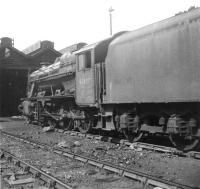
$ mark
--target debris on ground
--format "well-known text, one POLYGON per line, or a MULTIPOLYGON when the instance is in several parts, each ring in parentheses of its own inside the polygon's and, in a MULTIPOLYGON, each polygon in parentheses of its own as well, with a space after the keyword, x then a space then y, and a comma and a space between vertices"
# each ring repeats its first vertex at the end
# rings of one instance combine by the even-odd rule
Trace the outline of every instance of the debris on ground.
POLYGON ((23 120, 25 118, 22 116, 12 116, 11 119, 16 119, 23 120))
POLYGON ((128 147, 131 149, 135 149, 136 148, 134 144, 132 144, 128 147))
POLYGON ((75 147, 75 144, 72 142, 62 141, 58 143, 57 146, 63 148, 69 148, 70 149, 75 147))
POLYGON ((143 150, 142 148, 138 147, 135 151, 139 152, 143 150))
POLYGON ((76 147, 77 148, 74 148, 73 152, 76 154, 83 154, 84 153, 80 148, 76 147))
POLYGON ((94 148, 96 149, 95 150, 103 151, 107 151, 107 148, 104 146, 98 146, 94 148))
POLYGON ((16 175, 14 174, 12 174, 9 179, 11 181, 15 181, 16 179, 16 175))
POLYGON ((44 132, 47 132, 54 131, 54 127, 52 126, 47 126, 49 127, 45 127, 41 130, 44 132))
POLYGON ((66 141, 63 141, 59 142, 57 146, 63 148, 68 148, 69 146, 69 145, 66 141))
POLYGON ((74 144, 75 146, 80 147, 81 145, 82 144, 78 141, 75 141, 74 144))

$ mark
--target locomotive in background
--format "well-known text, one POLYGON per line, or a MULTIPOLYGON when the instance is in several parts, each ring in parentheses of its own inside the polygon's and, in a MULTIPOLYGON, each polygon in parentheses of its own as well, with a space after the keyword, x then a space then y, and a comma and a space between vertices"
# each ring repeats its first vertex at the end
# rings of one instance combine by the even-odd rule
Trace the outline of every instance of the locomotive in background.
POLYGON ((200 142, 200 9, 197 8, 190 11, 130 32, 120 32, 112 37, 91 45, 79 44, 74 45, 74 50, 63 55, 53 64, 47 67, 43 67, 31 74, 29 79, 28 90, 28 95, 25 101, 29 104, 26 113, 30 120, 39 122, 44 126, 52 125, 65 128, 66 130, 77 129, 84 134, 92 129, 107 130, 113 130, 117 132, 122 133, 131 141, 139 141, 144 135, 153 134, 167 135, 176 147, 186 151, 196 148, 200 142))

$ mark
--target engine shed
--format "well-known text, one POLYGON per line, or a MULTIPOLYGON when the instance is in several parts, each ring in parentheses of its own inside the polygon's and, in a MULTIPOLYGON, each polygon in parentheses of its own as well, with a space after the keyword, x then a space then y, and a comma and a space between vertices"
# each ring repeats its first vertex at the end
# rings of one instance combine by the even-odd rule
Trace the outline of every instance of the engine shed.
POLYGON ((54 49, 54 43, 49 41, 41 41, 27 48, 23 51, 18 50, 14 47, 14 43, 12 39, 8 37, 0 38, 0 116, 11 116, 16 115, 19 113, 17 108, 20 103, 20 99, 26 95, 28 77, 31 72, 41 67, 41 62, 53 63, 57 57, 58 57, 62 54, 54 49))

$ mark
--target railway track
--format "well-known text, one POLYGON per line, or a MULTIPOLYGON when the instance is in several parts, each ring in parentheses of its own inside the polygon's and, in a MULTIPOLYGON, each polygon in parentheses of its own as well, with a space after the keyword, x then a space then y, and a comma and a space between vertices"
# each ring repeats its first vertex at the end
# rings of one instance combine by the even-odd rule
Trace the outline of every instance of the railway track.
POLYGON ((194 187, 170 181, 160 178, 153 176, 152 175, 137 171, 132 169, 130 170, 126 168, 110 164, 111 163, 104 162, 88 157, 81 155, 76 154, 71 152, 67 152, 62 149, 56 147, 52 147, 46 144, 42 144, 42 143, 20 137, 16 135, 11 134, 1 131, 1 134, 15 140, 38 147, 42 149, 46 149, 50 151, 63 157, 66 157, 72 159, 77 160, 85 164, 93 165, 94 166, 117 174, 121 176, 127 177, 134 180, 141 182, 144 186, 159 187, 165 189, 172 189, 170 188, 179 189, 177 188, 184 189, 189 189, 194 187))
POLYGON ((140 142, 136 142, 132 143, 128 141, 123 139, 121 140, 117 140, 116 138, 110 137, 98 136, 90 134, 83 134, 78 132, 72 131, 65 131, 61 129, 55 129, 56 132, 63 133, 69 135, 83 137, 90 139, 103 140, 101 141, 111 142, 116 144, 125 145, 130 147, 134 149, 138 149, 139 148, 148 150, 153 151, 164 153, 168 153, 176 155, 183 157, 187 157, 191 158, 198 159, 200 160, 200 152, 198 151, 196 151, 184 152, 172 147, 170 147, 158 145, 147 143, 140 142))
MULTIPOLYGON (((25 161, 56 178, 57 178, 65 183, 69 184, 73 188, 89 189, 94 189, 105 188, 114 189, 118 188, 119 189, 118 184, 122 185, 125 184, 131 187, 131 186, 138 185, 139 182, 136 182, 130 179, 124 177, 120 177, 120 176, 105 170, 96 168, 88 164, 85 164, 75 159, 66 158, 65 156, 61 156, 46 148, 41 149, 35 146, 18 141, 14 140, 11 138, 6 137, 2 135, 2 139, 1 141, 2 147, 6 149, 10 153, 15 154, 15 156, 19 157, 25 161), (109 185, 111 187, 105 187, 109 185), (108 184, 111 182, 113 184, 108 184)), ((50 188, 61 188, 56 186, 54 181, 49 181, 47 186, 45 189, 50 188)), ((21 189, 20 186, 14 186, 15 189, 21 189)), ((27 189, 30 187, 24 184, 23 187, 27 189)), ((22 182, 22 181, 17 178, 17 182, 22 182)), ((6 188, 7 185, 3 184, 3 188, 6 188)), ((33 186, 29 188, 37 188, 39 187, 33 186)), ((9 182, 11 179, 9 177, 9 182)), ((44 189, 44 187, 41 188, 44 189)))
MULTIPOLYGON (((10 163, 12 162, 16 167, 21 169, 24 170, 23 177, 27 174, 28 178, 19 180, 13 181, 8 182, 11 186, 22 185, 33 182, 35 182, 36 179, 39 179, 46 183, 46 184, 49 188, 66 189, 73 189, 71 186, 63 182, 57 178, 47 173, 28 163, 24 161, 7 151, 1 148, 1 160, 6 159, 7 162, 6 163, 10 163), (31 177, 30 175, 31 173, 31 177)), ((3 163, 5 164, 5 162, 3 163)))

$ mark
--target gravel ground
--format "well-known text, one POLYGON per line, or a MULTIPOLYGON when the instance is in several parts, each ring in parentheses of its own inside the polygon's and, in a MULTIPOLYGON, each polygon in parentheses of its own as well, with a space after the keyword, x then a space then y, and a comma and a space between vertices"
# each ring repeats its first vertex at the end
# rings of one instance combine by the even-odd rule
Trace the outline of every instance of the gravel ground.
POLYGON ((153 152, 139 149, 138 150, 130 149, 129 147, 121 146, 105 142, 83 138, 76 136, 72 136, 66 135, 62 133, 50 132, 43 132, 41 127, 35 126, 26 125, 23 121, 19 121, 7 119, 0 119, 0 128, 10 133, 19 134, 24 137, 46 143, 52 146, 58 146, 59 142, 64 146, 66 151, 71 151, 78 154, 86 155, 93 158, 99 159, 103 161, 115 163, 117 165, 125 167, 129 169, 133 169, 154 175, 160 178, 163 178, 172 181, 174 181, 196 187, 200 187, 200 161, 198 160, 180 157, 173 155, 162 153, 153 152))
MULTIPOLYGON (((27 144, 24 144, 10 139, 4 136, 1 136, 0 146, 8 151, 9 151, 25 161, 50 174, 60 179, 69 184, 73 187, 77 189, 105 189, 103 188, 112 189, 118 189, 125 188, 123 189, 136 188, 143 188, 142 184, 138 183, 126 178, 121 177, 108 171, 98 169, 92 166, 84 164, 75 160, 64 158, 51 152, 42 150, 27 144)), ((15 134, 19 132, 26 131, 20 127, 22 122, 8 122, 16 128, 15 134)), ((5 127, 2 124, 0 125, 5 127)))

